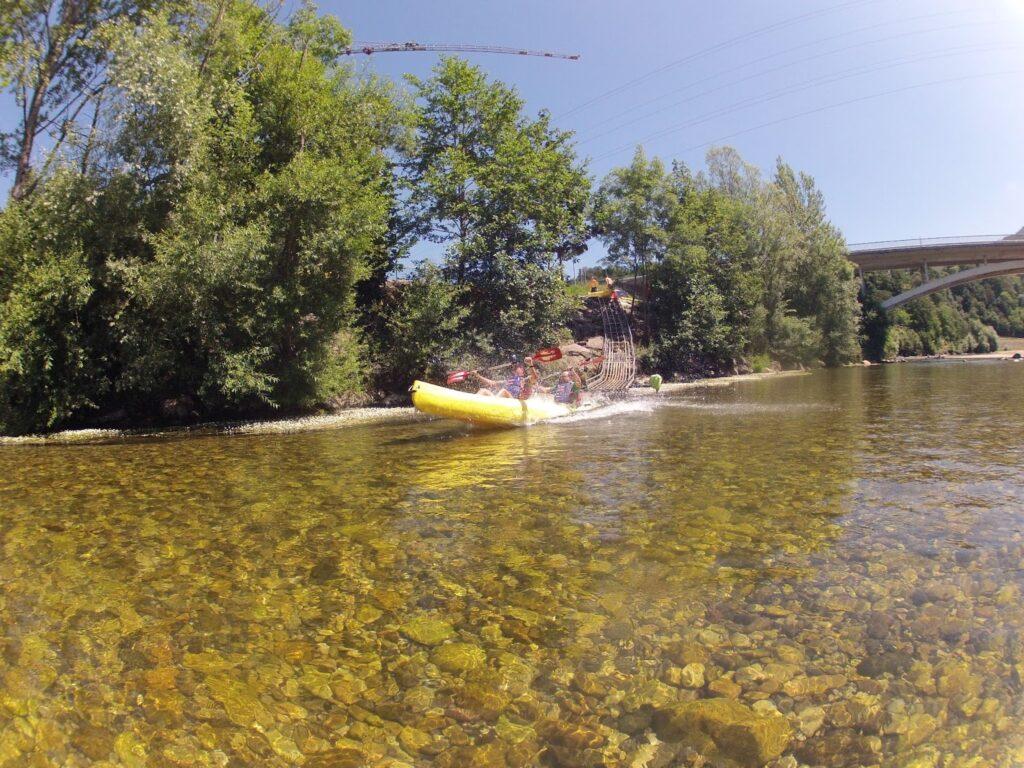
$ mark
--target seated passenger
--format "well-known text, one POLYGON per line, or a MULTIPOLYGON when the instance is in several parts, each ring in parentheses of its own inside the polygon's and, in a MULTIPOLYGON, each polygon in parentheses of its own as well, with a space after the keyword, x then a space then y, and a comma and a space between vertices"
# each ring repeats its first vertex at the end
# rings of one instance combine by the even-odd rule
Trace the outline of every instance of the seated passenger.
POLYGON ((538 377, 531 357, 526 357, 526 368, 518 363, 513 369, 512 375, 503 382, 487 378, 475 371, 474 376, 486 386, 479 389, 475 394, 527 400, 532 394, 537 381, 538 377), (493 389, 497 387, 501 387, 497 391, 493 389))
POLYGON ((582 381, 578 373, 572 368, 561 373, 558 381, 551 390, 555 402, 569 405, 573 407, 580 405, 582 401, 583 387, 582 381))

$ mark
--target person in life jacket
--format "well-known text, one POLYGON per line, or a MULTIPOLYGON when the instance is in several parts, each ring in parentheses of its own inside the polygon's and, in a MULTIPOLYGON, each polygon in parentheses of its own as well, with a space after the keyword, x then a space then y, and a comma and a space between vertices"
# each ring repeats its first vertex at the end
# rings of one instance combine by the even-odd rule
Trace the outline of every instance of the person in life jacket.
POLYGON ((557 382, 551 389, 552 396, 556 402, 576 407, 582 402, 582 394, 583 390, 582 381, 578 373, 572 368, 561 373, 557 382))
POLYGON ((475 378, 485 385, 475 393, 479 395, 495 396, 525 400, 531 396, 538 381, 538 376, 532 357, 526 357, 524 365, 516 363, 513 368, 513 373, 503 382, 487 378, 475 371, 474 374, 475 378))

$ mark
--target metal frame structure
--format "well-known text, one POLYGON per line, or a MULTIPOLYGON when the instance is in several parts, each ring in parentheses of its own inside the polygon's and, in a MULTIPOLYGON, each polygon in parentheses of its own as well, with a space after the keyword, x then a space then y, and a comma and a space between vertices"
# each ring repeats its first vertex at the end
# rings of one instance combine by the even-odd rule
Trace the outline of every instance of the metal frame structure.
POLYGON ((636 375, 636 360, 634 343, 628 317, 621 305, 615 292, 606 298, 587 298, 588 302, 600 302, 600 310, 604 335, 603 352, 604 360, 598 369, 586 379, 586 384, 589 391, 626 391, 632 384, 636 375))

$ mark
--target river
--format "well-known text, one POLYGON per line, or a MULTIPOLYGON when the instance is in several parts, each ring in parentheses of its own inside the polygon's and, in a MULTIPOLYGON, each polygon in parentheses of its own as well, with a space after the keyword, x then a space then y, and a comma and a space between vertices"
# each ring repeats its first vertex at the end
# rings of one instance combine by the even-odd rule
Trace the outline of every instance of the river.
POLYGON ((1024 365, 995 362, 903 365, 819 372, 633 401, 569 420, 510 431, 471 430, 450 422, 424 420, 292 434, 170 436, 85 445, 0 447, 0 766, 524 766, 759 765, 1024 766, 1024 472, 1024 365))

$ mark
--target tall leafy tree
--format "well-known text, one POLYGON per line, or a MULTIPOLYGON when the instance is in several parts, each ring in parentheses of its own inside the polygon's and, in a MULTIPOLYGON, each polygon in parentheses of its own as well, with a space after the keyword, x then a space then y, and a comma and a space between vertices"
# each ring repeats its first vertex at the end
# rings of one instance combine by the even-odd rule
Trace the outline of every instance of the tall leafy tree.
POLYGON ((665 369, 694 373, 723 367, 747 350, 762 287, 747 237, 745 208, 736 199, 716 189, 695 182, 685 167, 677 165, 672 175, 678 201, 667 230, 668 240, 665 255, 653 268, 651 301, 654 331, 653 353, 656 363, 665 369))
POLYGON ((355 283, 369 272, 365 257, 385 240, 390 206, 388 148, 398 123, 388 87, 358 78, 336 62, 338 48, 349 38, 335 21, 304 12, 284 26, 252 2, 228 0, 186 19, 156 13, 141 23, 113 20, 100 39, 107 46, 106 89, 97 139, 86 164, 69 148, 40 179, 36 193, 13 202, 0 216, 0 256, 13 277, 0 283, 0 351, 0 428, 19 431, 51 427, 117 404, 137 416, 155 413, 163 401, 187 402, 186 410, 211 415, 265 408, 306 406, 360 385, 361 348, 352 326, 355 283))
POLYGON ((667 176, 657 162, 648 162, 639 151, 630 166, 610 173, 598 194, 594 220, 602 226, 611 256, 639 266, 645 252, 655 254, 651 300, 654 335, 652 350, 660 365, 679 370, 720 369, 746 353, 765 353, 786 363, 839 365, 859 355, 857 287, 840 232, 827 220, 823 197, 808 175, 798 176, 780 160, 774 180, 765 181, 759 169, 745 162, 734 149, 726 147, 709 150, 703 171, 695 176, 678 163, 667 176))
POLYGON ((560 261, 581 252, 586 238, 585 211, 589 195, 589 178, 573 151, 570 133, 554 128, 545 112, 532 119, 524 115, 522 97, 502 83, 488 80, 480 69, 456 58, 443 58, 429 79, 409 78, 418 102, 415 138, 407 156, 404 178, 408 191, 408 203, 421 237, 444 246, 445 272, 457 287, 466 287, 467 326, 486 335, 499 349, 517 349, 550 338, 565 321, 569 307, 561 287, 560 261))
POLYGON ((392 282, 388 287, 387 293, 373 309, 374 321, 369 338, 377 382, 391 390, 400 391, 407 387, 411 378, 442 374, 441 366, 453 361, 454 355, 463 349, 462 324, 466 311, 459 301, 461 290, 445 279, 439 267, 425 260, 415 268, 410 279, 392 282))
POLYGON ((840 231, 827 219, 823 195, 808 174, 797 174, 780 159, 777 164, 774 185, 780 191, 785 206, 798 234, 796 254, 787 283, 786 298, 788 307, 801 317, 813 318, 813 328, 821 334, 821 346, 818 355, 827 365, 839 365, 858 359, 860 352, 858 337, 860 310, 857 296, 858 286, 852 263, 846 257, 845 241, 840 231))
POLYGON ((797 252, 798 234, 780 191, 775 185, 765 183, 758 168, 744 161, 736 150, 728 146, 710 149, 706 159, 708 184, 742 204, 748 245, 751 249, 762 284, 762 293, 757 322, 750 330, 755 351, 768 352, 777 351, 781 337, 791 335, 793 324, 784 322, 789 310, 786 293, 797 252))
POLYGON ((62 422, 80 409, 89 408, 107 389, 102 374, 102 361, 93 343, 89 309, 93 296, 92 276, 81 228, 73 215, 58 219, 50 213, 55 210, 67 212, 77 204, 85 190, 79 179, 62 177, 50 184, 35 206, 13 204, 0 214, 0 432, 17 433, 49 428, 62 422))
POLYGON ((307 405, 338 393, 324 390, 323 383, 339 381, 332 371, 352 366, 338 355, 337 336, 349 329, 354 312, 353 285, 366 273, 362 257, 383 235, 387 224, 386 165, 382 152, 388 129, 387 101, 376 94, 375 85, 356 82, 347 70, 332 67, 347 36, 332 19, 302 13, 282 30, 251 4, 235 3, 219 19, 221 28, 211 52, 204 37, 162 39, 157 33, 138 36, 138 55, 123 53, 130 88, 140 81, 167 85, 167 115, 142 112, 144 129, 129 144, 173 171, 167 182, 175 196, 174 214, 152 238, 152 257, 125 263, 122 272, 132 297, 125 316, 128 359, 121 385, 169 396, 184 392, 211 409, 307 405), (173 126, 174 115, 188 112, 193 99, 181 86, 192 79, 198 89, 191 112, 199 115, 198 134, 173 126), (184 73, 164 82, 152 68, 175 69, 152 52, 164 51, 168 62, 180 61, 184 73))
POLYGON ((676 194, 660 158, 647 159, 642 148, 637 146, 631 165, 612 170, 601 183, 595 195, 592 214, 593 232, 606 246, 608 253, 605 264, 632 273, 635 283, 640 277, 641 283, 639 294, 645 305, 648 294, 649 267, 664 256, 668 242, 668 227, 677 203, 676 194))
POLYGON ((80 134, 98 119, 98 105, 106 87, 106 64, 109 59, 109 48, 98 39, 105 27, 115 22, 139 23, 146 12, 158 4, 161 0, 6 0, 0 13, 0 84, 10 89, 20 110, 20 116, 15 130, 0 134, 0 162, 15 173, 11 196, 16 200, 29 193, 35 184, 33 171, 38 141, 49 133, 53 139, 47 149, 49 157, 55 157, 66 141, 80 139, 80 134))

